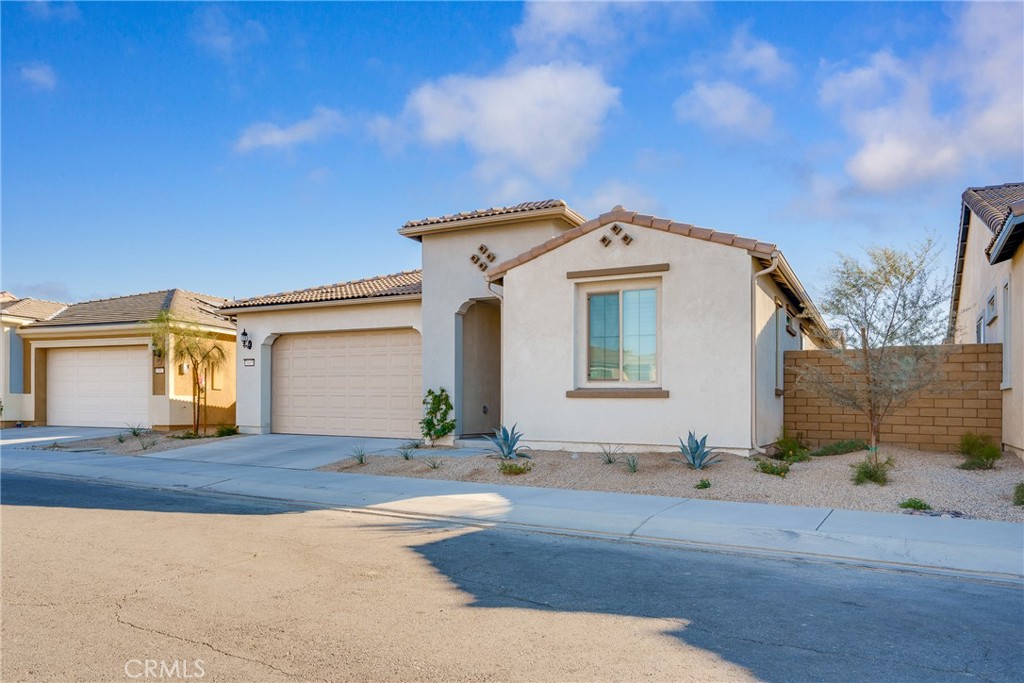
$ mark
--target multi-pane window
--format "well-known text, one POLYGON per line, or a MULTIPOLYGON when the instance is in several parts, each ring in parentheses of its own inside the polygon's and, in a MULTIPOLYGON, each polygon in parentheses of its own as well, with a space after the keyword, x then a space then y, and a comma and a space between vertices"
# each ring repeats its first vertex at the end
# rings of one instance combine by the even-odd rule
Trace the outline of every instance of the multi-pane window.
POLYGON ((588 349, 587 372, 589 381, 655 382, 657 378, 657 297, 655 289, 633 289, 589 294, 587 298, 588 308, 588 349))

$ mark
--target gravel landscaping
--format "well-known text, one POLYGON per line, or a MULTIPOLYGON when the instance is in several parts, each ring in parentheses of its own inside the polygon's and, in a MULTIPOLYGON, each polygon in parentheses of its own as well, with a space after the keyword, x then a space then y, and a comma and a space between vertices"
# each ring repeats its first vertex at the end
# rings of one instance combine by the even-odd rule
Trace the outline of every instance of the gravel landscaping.
POLYGON ((892 456, 896 463, 886 487, 873 484, 853 485, 851 465, 864 459, 866 452, 814 458, 810 461, 793 464, 786 478, 756 472, 754 459, 725 454, 719 462, 698 472, 670 459, 676 456, 662 453, 640 453, 638 472, 629 473, 620 454, 618 464, 605 464, 602 454, 555 451, 531 451, 533 471, 515 477, 499 473, 497 459, 493 456, 443 457, 440 467, 432 469, 427 462, 434 457, 429 451, 419 451, 416 458, 408 462, 396 454, 369 454, 365 465, 346 458, 320 468, 324 471, 454 480, 474 482, 616 492, 887 512, 902 512, 897 504, 911 497, 921 499, 937 511, 958 512, 969 518, 1024 522, 1024 507, 1012 506, 1013 487, 1024 480, 1024 462, 1013 456, 1003 456, 992 470, 963 471, 955 467, 964 460, 961 455, 882 447, 882 457, 892 456), (709 479, 711 488, 694 489, 701 479, 709 479))
POLYGON ((123 441, 119 441, 117 435, 99 438, 66 442, 56 441, 50 444, 34 446, 34 450, 95 451, 118 455, 127 455, 131 456, 146 455, 207 443, 214 439, 223 440, 241 438, 247 435, 236 435, 221 437, 214 437, 212 428, 208 436, 190 439, 176 438, 185 431, 165 432, 147 432, 136 437, 127 431, 122 433, 123 441), (149 448, 142 448, 145 443, 149 448))

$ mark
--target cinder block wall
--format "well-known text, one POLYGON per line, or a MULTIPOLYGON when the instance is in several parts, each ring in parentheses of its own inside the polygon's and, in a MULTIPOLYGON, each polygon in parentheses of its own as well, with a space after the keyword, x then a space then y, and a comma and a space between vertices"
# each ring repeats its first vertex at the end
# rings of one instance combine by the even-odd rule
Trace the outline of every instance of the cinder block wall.
MULTIPOLYGON (((943 366, 945 384, 941 392, 934 390, 913 401, 907 407, 894 412, 884 422, 881 431, 881 444, 935 451, 955 451, 962 433, 989 434, 997 445, 1001 439, 1001 395, 1002 357, 1000 344, 954 345, 943 366)), ((789 434, 801 433, 809 446, 816 447, 847 439, 869 439, 866 418, 855 410, 835 406, 828 400, 806 390, 797 390, 796 381, 799 368, 809 364, 830 367, 838 374, 842 362, 826 350, 785 352, 784 423, 789 434)))

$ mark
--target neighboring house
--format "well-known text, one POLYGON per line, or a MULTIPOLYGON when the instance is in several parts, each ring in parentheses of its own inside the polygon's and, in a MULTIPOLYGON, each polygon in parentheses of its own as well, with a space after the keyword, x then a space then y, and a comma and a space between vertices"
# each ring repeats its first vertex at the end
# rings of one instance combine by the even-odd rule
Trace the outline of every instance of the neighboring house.
POLYGON ((52 317, 22 326, 18 332, 23 349, 21 389, 25 421, 40 425, 125 427, 132 424, 159 429, 191 427, 192 381, 187 363, 180 359, 159 357, 153 350, 148 322, 167 310, 177 320, 189 321, 218 336, 227 357, 221 368, 205 379, 207 424, 235 424, 235 332, 233 323, 217 311, 224 299, 177 289, 71 304, 52 317))
POLYGON ((422 243, 422 270, 229 302, 221 312, 233 316, 253 347, 240 353, 238 369, 238 422, 243 431, 417 437, 424 389, 444 387, 452 394, 459 435, 487 433, 500 424, 517 423, 531 444, 594 450, 597 443, 670 448, 689 430, 710 434, 710 444, 744 453, 772 442, 782 430, 783 351, 834 345, 822 319, 781 253, 771 244, 626 211, 620 207, 589 222, 558 199, 408 222, 398 233, 422 243))
POLYGON ((0 338, 0 397, 3 403, 2 424, 5 428, 31 419, 32 411, 24 390, 24 370, 25 354, 23 342, 19 334, 22 327, 31 323, 46 319, 66 308, 67 304, 31 298, 19 298, 6 291, 0 293, 0 324, 2 331, 0 338))
POLYGON ((1001 388, 1003 447, 1024 459, 1024 246, 1024 182, 967 189, 963 194, 957 255, 952 295, 950 338, 957 343, 1002 343, 1002 376, 1001 388))

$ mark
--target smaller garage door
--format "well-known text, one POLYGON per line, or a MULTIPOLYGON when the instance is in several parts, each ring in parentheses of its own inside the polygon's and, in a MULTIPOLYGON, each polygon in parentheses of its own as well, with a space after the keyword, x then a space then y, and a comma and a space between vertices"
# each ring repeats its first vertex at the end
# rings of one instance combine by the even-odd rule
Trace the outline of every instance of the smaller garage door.
POLYGON ((416 330, 382 330, 374 331, 284 335, 275 341, 272 354, 272 431, 279 433, 414 438, 420 435, 418 423, 421 417, 421 340, 416 330))
POLYGON ((146 347, 98 347, 92 348, 48 349, 47 355, 46 395, 47 407, 47 420, 48 425, 123 427, 130 425, 149 426, 148 402, 151 391, 150 356, 146 347))

